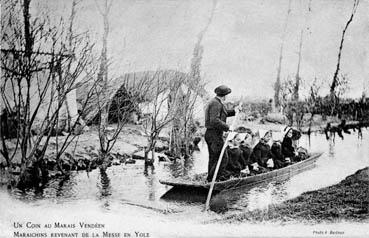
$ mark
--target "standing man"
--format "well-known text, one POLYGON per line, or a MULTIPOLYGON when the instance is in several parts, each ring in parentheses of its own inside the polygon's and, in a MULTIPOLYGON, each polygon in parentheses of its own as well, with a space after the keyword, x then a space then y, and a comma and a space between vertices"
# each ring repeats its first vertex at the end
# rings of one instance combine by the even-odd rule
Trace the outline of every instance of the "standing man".
POLYGON ((229 131, 230 129, 226 122, 226 118, 235 115, 236 111, 238 112, 241 109, 237 107, 233 110, 227 110, 224 104, 227 95, 231 93, 231 89, 225 85, 221 85, 214 90, 216 97, 210 100, 206 108, 205 113, 205 126, 207 129, 205 133, 205 140, 207 144, 209 153, 208 171, 208 175, 207 180, 210 181, 212 180, 216 166, 218 160, 224 143, 223 136, 223 132, 229 131))

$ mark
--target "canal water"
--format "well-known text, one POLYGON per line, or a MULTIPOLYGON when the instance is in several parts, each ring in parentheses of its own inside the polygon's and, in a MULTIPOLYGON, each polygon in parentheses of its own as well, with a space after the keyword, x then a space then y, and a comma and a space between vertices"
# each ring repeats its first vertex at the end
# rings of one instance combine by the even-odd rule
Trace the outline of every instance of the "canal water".
MULTIPOLYGON (((163 162, 156 162, 155 168, 144 169, 143 160, 136 163, 109 167, 105 173, 95 170, 89 173, 85 172, 76 172, 66 179, 58 179, 50 181, 43 190, 37 191, 33 190, 23 191, 0 188, 0 235, 4 237, 13 236, 14 228, 12 223, 29 221, 42 224, 55 222, 76 223, 81 221, 106 224, 108 231, 118 230, 132 234, 136 231, 141 232, 151 232, 151 236, 178 236, 195 235, 204 236, 212 234, 234 235, 246 231, 256 231, 260 228, 250 229, 236 226, 225 233, 224 226, 228 227, 233 225, 205 225, 206 221, 242 211, 264 208, 271 204, 277 204, 299 195, 304 192, 314 190, 335 184, 356 171, 369 165, 369 129, 363 129, 362 138, 358 138, 357 131, 350 134, 344 134, 344 140, 338 137, 328 142, 323 134, 312 134, 309 139, 305 134, 298 144, 313 152, 320 151, 325 153, 318 159, 315 168, 296 175, 286 181, 264 184, 251 188, 232 189, 218 195, 225 197, 230 208, 226 214, 217 214, 213 212, 202 212, 204 205, 201 201, 204 199, 203 194, 182 194, 175 196, 171 196, 171 187, 160 184, 158 180, 181 176, 189 176, 206 171, 207 165, 207 154, 205 142, 200 142, 201 151, 195 153, 193 158, 183 161, 177 161, 173 163, 163 162)), ((359 232, 362 227, 354 228, 359 232)))

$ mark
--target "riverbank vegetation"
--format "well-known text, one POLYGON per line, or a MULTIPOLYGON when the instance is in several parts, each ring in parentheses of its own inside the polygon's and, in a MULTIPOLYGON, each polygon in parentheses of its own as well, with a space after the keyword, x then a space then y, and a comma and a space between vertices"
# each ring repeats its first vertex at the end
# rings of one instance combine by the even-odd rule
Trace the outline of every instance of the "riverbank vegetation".
MULTIPOLYGON (((190 72, 185 73, 174 70, 160 70, 143 72, 139 78, 135 73, 132 78, 117 77, 109 73, 111 62, 107 43, 110 31, 108 14, 114 2, 106 0, 101 5, 95 3, 104 23, 101 53, 99 58, 97 42, 91 40, 89 31, 77 32, 75 25, 75 19, 81 7, 81 2, 73 0, 68 20, 62 16, 53 19, 48 11, 33 12, 33 0, 25 0, 16 2, 8 1, 1 8, 6 10, 2 17, 2 27, 6 34, 2 34, 1 65, 1 103, 1 120, 0 167, 11 175, 15 175, 15 180, 10 183, 20 187, 37 186, 47 180, 51 174, 67 175, 72 170, 89 170, 98 167, 104 170, 114 161, 124 162, 134 156, 124 148, 122 153, 112 152, 119 144, 119 140, 130 135, 123 136, 124 128, 130 123, 140 124, 138 135, 143 137, 147 142, 137 150, 143 150, 146 163, 152 166, 157 146, 163 137, 161 133, 164 129, 175 131, 176 142, 167 134, 164 141, 169 141, 168 153, 175 158, 181 158, 184 154, 189 155, 193 149, 192 143, 196 127, 193 119, 194 105, 204 94, 203 84, 199 74, 202 56, 201 39, 196 44, 190 72), (92 136, 91 140, 99 143, 83 144, 80 139, 92 136), (88 131, 89 125, 93 134, 82 135, 88 131), (180 122, 174 126, 173 121, 180 122), (151 158, 147 155, 151 152, 151 158)), ((130 141, 130 146, 136 142, 130 141)))
POLYGON ((358 171, 354 174, 347 177, 339 183, 331 186, 313 191, 306 192, 295 198, 284 202, 278 205, 270 205, 265 209, 260 209, 226 217, 215 222, 248 222, 257 223, 261 222, 288 223, 304 223, 315 224, 319 223, 356 222, 369 222, 369 167, 358 171))

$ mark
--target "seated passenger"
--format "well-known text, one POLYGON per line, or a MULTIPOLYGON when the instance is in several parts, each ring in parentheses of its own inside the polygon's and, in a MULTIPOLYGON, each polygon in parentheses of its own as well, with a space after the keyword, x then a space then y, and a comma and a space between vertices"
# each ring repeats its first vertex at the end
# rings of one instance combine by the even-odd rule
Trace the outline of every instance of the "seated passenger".
POLYGON ((301 158, 299 158, 298 154, 294 146, 293 145, 293 140, 297 140, 301 137, 301 133, 298 131, 290 127, 286 127, 284 130, 284 137, 282 143, 282 153, 284 157, 286 160, 290 160, 292 162, 296 162, 301 160, 301 158))
POLYGON ((310 154, 309 154, 308 150, 302 147, 298 147, 296 150, 298 154, 298 156, 300 160, 304 160, 308 158, 309 158, 310 154))
POLYGON ((270 131, 259 130, 259 133, 260 139, 257 145, 254 147, 252 152, 250 156, 251 171, 257 173, 265 172, 274 167, 274 163, 272 159, 271 149, 269 143, 271 140, 272 136, 272 132, 270 131))
POLYGON ((240 133, 236 133, 231 141, 230 140, 224 154, 217 178, 219 180, 226 180, 232 177, 239 177, 243 169, 248 165, 248 161, 251 149, 245 140, 247 138, 247 134, 240 135, 240 133))
POLYGON ((274 168, 278 169, 287 166, 290 162, 290 161, 285 159, 282 153, 281 143, 278 141, 274 141, 271 148, 271 153, 273 158, 274 164, 274 168))
POLYGON ((252 135, 249 133, 248 132, 245 136, 244 140, 241 141, 240 145, 240 149, 242 152, 242 157, 240 157, 240 161, 241 169, 244 170, 250 165, 250 157, 252 150, 252 145, 251 147, 252 141, 252 135))

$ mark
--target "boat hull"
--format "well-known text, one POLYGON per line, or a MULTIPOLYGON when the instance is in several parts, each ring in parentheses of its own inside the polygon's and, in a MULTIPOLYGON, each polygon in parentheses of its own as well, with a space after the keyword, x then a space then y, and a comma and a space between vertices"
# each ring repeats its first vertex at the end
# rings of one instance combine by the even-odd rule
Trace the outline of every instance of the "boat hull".
MULTIPOLYGON (((323 154, 321 153, 312 153, 310 157, 304 160, 283 168, 274 170, 264 173, 253 176, 251 176, 240 178, 234 178, 229 180, 216 182, 214 186, 214 191, 220 191, 240 187, 250 186, 250 187, 260 183, 275 181, 281 181, 307 170, 314 168, 316 160, 323 154)), ((160 180, 159 182, 165 185, 169 185, 177 188, 190 189, 210 189, 210 183, 206 182, 199 182, 185 181, 177 179, 171 180, 160 180)))

